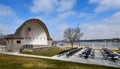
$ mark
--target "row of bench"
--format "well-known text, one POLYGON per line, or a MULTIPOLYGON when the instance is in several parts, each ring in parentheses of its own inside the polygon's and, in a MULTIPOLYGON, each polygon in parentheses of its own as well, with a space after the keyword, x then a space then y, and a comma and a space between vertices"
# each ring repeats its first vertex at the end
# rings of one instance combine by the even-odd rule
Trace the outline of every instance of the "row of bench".
MULTIPOLYGON (((116 54, 116 53, 112 51, 107 49, 108 48, 103 48, 100 50, 104 59, 107 60, 107 59, 111 60, 115 62, 116 60, 120 60, 120 54, 116 54)), ((95 53, 94 49, 90 48, 86 48, 83 52, 79 54, 79 57, 82 57, 86 59, 91 58, 93 58, 91 59, 95 58, 95 53)), ((70 48, 72 49, 62 51, 59 53, 58 54, 59 57, 64 55, 69 58, 69 57, 73 55, 77 52, 83 49, 81 48, 70 48)))
POLYGON ((73 55, 77 52, 83 49, 81 48, 76 49, 78 48, 74 49, 73 49, 69 51, 66 55, 66 57, 69 57, 73 55))
POLYGON ((106 61, 108 59, 115 62, 117 60, 119 60, 120 56, 120 55, 117 54, 112 51, 107 49, 108 48, 102 48, 101 51, 103 57, 106 61))
POLYGON ((59 53, 58 54, 59 57, 65 55, 67 56, 65 57, 67 57, 71 56, 83 48, 73 48, 66 50, 62 51, 59 53))
POLYGON ((91 48, 87 48, 80 54, 79 55, 80 57, 84 57, 86 60, 89 56, 90 57, 93 59, 95 56, 94 52, 95 53, 93 49, 91 48))

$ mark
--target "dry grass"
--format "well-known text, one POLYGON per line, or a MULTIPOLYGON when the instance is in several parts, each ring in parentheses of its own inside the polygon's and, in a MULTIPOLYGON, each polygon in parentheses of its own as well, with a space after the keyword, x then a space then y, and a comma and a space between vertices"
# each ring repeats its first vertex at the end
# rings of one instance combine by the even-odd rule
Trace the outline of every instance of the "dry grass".
POLYGON ((120 50, 115 50, 116 52, 120 54, 120 50))
POLYGON ((37 55, 44 56, 53 56, 57 54, 61 51, 68 49, 69 48, 50 48, 50 49, 39 51, 33 52, 25 51, 21 53, 26 54, 37 55))

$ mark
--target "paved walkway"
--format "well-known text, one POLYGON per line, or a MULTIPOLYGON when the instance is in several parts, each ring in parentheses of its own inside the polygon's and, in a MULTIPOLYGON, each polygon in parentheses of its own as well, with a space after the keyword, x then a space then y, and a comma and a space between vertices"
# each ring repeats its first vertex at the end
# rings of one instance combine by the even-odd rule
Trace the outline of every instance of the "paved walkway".
POLYGON ((95 50, 95 58, 94 59, 90 58, 86 59, 82 57, 79 57, 79 54, 83 52, 81 51, 85 51, 83 50, 80 51, 71 57, 68 58, 64 55, 60 57, 58 57, 58 55, 53 56, 53 58, 57 59, 66 60, 64 61, 68 60, 74 62, 82 63, 91 64, 100 65, 107 66, 116 67, 120 67, 120 60, 115 62, 108 60, 104 60, 102 57, 102 55, 99 50, 95 50))
POLYGON ((99 50, 95 50, 95 58, 94 59, 90 58, 86 59, 82 58, 80 58, 78 54, 83 53, 81 52, 85 50, 82 50, 80 51, 71 57, 68 58, 64 55, 60 57, 57 56, 59 55, 56 55, 52 57, 40 56, 35 55, 31 55, 16 53, 12 53, 8 52, 10 53, 6 52, 0 52, 0 53, 5 54, 7 54, 19 56, 23 56, 37 58, 43 58, 47 59, 58 60, 67 61, 80 63, 91 64, 100 65, 107 66, 116 67, 120 67, 120 61, 115 62, 109 61, 111 60, 106 60, 102 59, 102 57, 100 56, 102 56, 99 50))

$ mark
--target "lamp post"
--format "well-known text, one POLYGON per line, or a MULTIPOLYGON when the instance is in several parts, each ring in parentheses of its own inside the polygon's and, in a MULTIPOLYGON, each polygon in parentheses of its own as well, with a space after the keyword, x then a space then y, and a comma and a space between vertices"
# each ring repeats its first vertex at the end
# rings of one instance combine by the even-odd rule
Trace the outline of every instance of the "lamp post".
POLYGON ((78 42, 79 44, 79 48, 80 46, 80 40, 78 42))
POLYGON ((118 40, 118 50, 120 50, 120 40, 118 40))
POLYGON ((114 40, 115 44, 115 48, 116 46, 116 39, 114 40))
POLYGON ((104 40, 105 44, 106 49, 107 47, 107 45, 106 40, 104 40))
POLYGON ((120 50, 120 42, 118 42, 118 50, 120 50))
POLYGON ((115 48, 116 46, 116 39, 115 41, 115 48))
POLYGON ((0 38, 2 38, 2 29, 0 32, 0 38))
POLYGON ((108 49, 108 43, 106 39, 106 46, 108 49))

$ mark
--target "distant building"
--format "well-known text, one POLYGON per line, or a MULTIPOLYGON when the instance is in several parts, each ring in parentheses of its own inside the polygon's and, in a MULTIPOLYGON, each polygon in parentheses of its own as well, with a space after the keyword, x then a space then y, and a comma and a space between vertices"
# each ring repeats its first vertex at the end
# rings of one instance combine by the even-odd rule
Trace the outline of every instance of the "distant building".
POLYGON ((11 34, 4 37, 4 41, 7 48, 7 51, 20 52, 20 49, 25 45, 29 45, 27 46, 32 45, 33 47, 34 48, 49 47, 50 47, 52 43, 52 40, 49 34, 48 30, 46 26, 43 22, 38 19, 31 19, 29 20, 28 20, 21 25, 16 31, 15 34, 11 34))

